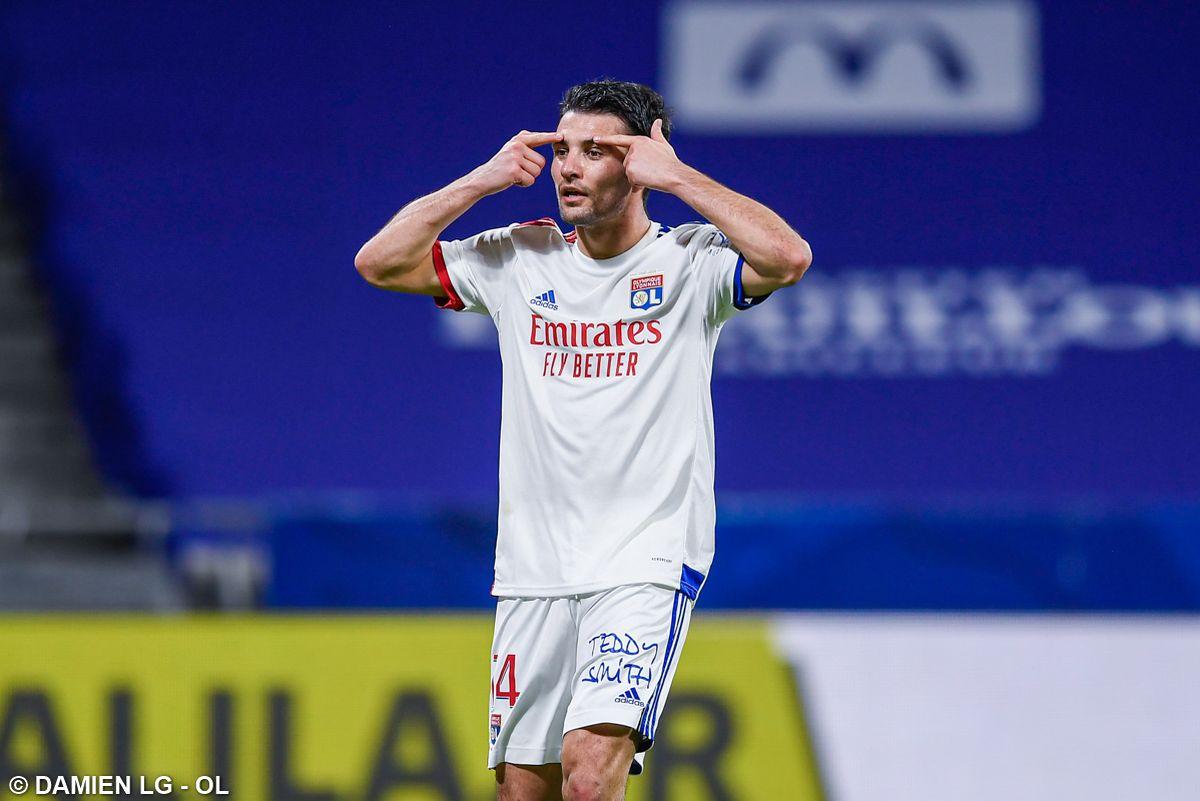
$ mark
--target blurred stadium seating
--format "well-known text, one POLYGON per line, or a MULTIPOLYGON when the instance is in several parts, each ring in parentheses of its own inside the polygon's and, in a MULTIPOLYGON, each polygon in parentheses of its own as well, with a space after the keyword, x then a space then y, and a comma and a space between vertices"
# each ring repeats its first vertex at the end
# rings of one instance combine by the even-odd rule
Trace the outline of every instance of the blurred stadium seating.
POLYGON ((30 228, 12 203, 12 179, 0 174, 4 195, 0 199, 0 557, 0 609, 80 609, 179 608, 185 601, 157 548, 144 546, 162 542, 167 532, 164 517, 153 502, 124 498, 110 491, 96 468, 88 441, 78 418, 48 308, 29 257, 30 228))

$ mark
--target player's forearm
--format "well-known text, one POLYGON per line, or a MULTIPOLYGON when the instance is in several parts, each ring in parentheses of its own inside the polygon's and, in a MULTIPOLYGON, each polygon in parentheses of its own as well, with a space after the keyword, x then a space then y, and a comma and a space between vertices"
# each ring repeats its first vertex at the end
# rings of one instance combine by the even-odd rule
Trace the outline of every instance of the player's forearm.
POLYGON ((448 226, 487 194, 479 186, 473 172, 448 185, 405 206, 376 234, 362 246, 355 259, 356 268, 380 278, 403 273, 415 268, 429 253, 437 239, 448 226))
POLYGON ((682 165, 679 174, 669 187, 670 191, 719 228, 758 274, 790 283, 799 279, 811 264, 812 256, 808 243, 777 214, 763 204, 726 187, 689 166, 682 165))

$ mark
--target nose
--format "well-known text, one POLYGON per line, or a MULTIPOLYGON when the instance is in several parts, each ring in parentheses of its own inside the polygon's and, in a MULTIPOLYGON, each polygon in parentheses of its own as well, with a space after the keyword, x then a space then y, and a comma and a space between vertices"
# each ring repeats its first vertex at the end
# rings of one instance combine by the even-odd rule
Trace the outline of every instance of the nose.
POLYGON ((580 175, 578 155, 572 150, 568 149, 566 154, 560 159, 560 170, 561 174, 564 179, 571 179, 576 178, 580 175))

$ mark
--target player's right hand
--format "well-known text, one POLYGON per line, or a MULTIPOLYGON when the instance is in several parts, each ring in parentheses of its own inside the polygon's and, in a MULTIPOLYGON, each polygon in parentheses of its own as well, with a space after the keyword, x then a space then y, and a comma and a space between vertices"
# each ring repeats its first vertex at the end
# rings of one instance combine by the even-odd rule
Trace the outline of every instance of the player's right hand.
POLYGON ((515 185, 525 187, 532 186, 546 163, 545 157, 537 152, 535 148, 562 140, 562 133, 530 132, 523 130, 507 142, 490 160, 473 171, 481 191, 487 195, 496 193, 515 185))

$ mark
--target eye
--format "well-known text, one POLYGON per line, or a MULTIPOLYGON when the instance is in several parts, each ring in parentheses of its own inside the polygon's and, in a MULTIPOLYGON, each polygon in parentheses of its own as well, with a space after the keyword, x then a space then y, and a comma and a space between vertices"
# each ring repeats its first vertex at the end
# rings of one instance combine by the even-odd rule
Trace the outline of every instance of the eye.
POLYGON ((587 155, 591 158, 598 158, 602 156, 603 152, 598 148, 593 147, 587 151, 587 155))
POLYGON ((560 158, 565 156, 567 152, 567 148, 555 148, 553 151, 554 156, 560 158))

